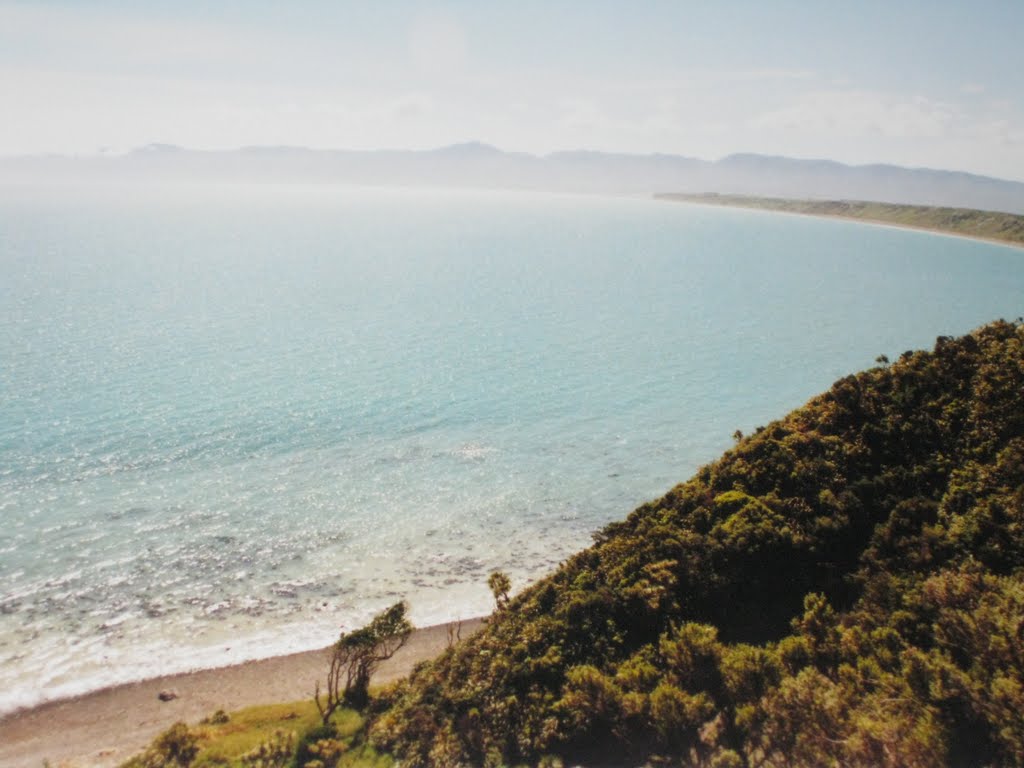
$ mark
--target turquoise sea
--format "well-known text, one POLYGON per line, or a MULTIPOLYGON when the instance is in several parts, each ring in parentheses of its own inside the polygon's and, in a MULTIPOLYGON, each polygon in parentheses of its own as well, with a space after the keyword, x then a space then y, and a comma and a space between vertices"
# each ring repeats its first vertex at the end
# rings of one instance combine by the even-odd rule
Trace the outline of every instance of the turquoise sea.
POLYGON ((500 567, 520 588, 590 542, 591 533, 683 480, 730 445, 734 430, 750 431, 800 405, 840 376, 987 322, 1024 314, 1024 252, 1012 248, 883 227, 640 199, 304 187, 0 187, 0 712, 119 681, 321 646, 401 597, 421 625, 488 611, 487 573, 500 567))

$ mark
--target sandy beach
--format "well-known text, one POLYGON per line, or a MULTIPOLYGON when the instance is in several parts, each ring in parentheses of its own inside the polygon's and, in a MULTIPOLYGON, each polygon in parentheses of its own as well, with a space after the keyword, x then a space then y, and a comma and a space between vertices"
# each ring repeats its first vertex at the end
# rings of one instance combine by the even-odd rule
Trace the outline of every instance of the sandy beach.
MULTIPOLYGON (((325 649, 248 662, 227 667, 167 676, 118 686, 12 713, 0 720, 0 765, 4 768, 40 768, 47 759, 55 767, 116 766, 147 745, 154 736, 178 720, 193 723, 219 709, 230 711, 253 705, 295 701, 312 696, 315 682, 326 670, 325 649), (178 697, 165 702, 157 696, 163 691, 173 691, 178 697)), ((415 664, 438 655, 448 644, 448 624, 417 629, 402 650, 380 668, 373 681, 381 685, 406 676, 415 664)), ((462 621, 461 634, 464 638, 481 627, 482 619, 462 621)))

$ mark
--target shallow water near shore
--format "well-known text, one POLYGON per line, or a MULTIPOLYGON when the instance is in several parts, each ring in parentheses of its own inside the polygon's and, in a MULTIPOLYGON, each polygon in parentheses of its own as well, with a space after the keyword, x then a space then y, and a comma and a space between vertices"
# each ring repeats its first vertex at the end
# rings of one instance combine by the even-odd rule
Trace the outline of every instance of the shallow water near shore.
POLYGON ((503 568, 518 586, 535 579, 590 542, 590 533, 686 478, 729 446, 734 429, 748 431, 798 406, 838 377, 992 320, 1021 315, 1024 280, 1021 251, 990 244, 858 224, 635 199, 278 187, 111 188, 0 188, 0 584, 0 712, 126 680, 324 646, 392 601, 405 597, 421 626, 488 611, 488 571, 503 568))

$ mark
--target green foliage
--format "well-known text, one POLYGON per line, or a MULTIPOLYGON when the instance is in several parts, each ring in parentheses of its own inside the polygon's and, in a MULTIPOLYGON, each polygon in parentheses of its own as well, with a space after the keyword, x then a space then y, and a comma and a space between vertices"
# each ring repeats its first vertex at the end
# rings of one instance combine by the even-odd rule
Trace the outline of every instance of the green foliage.
POLYGON ((1024 437, 1024 327, 999 321, 960 339, 940 338, 932 353, 917 352, 840 381, 806 406, 742 439, 720 460, 701 469, 695 477, 597 534, 594 547, 578 554, 548 578, 510 599, 481 632, 420 669, 376 704, 368 736, 408 765, 508 765, 561 756, 567 762, 637 764, 673 756, 685 764, 726 766, 841 765, 859 766, 1024 765, 1024 437))
POLYGON ((496 609, 500 610, 508 604, 510 598, 511 582, 510 578, 502 571, 493 571, 488 578, 488 586, 494 597, 496 605, 496 609))
MULTIPOLYGON (((321 722, 319 714, 311 701, 297 702, 250 707, 242 710, 231 712, 226 721, 220 723, 202 722, 193 729, 199 740, 200 751, 193 768, 202 768, 218 766, 230 766, 237 768, 242 757, 274 738, 275 733, 282 731, 302 734, 321 722)), ((357 714, 348 710, 344 710, 334 716, 333 723, 343 725, 347 734, 351 734, 361 726, 362 720, 357 714)), ((210 721, 217 718, 209 717, 204 720, 210 721)))
POLYGON ((324 728, 311 701, 251 707, 218 717, 210 717, 192 730, 179 724, 156 739, 147 751, 126 763, 123 768, 174 768, 181 764, 174 759, 174 751, 190 743, 199 749, 191 764, 192 768, 243 768, 247 766, 289 768, 388 768, 393 764, 389 756, 380 754, 361 741, 364 719, 356 712, 347 708, 337 712, 330 727, 324 728))
POLYGON ((295 752, 294 765, 298 768, 304 768, 311 762, 323 759, 323 742, 337 742, 338 732, 334 725, 322 725, 322 724, 305 732, 299 740, 295 752))
POLYGON ((178 722, 157 737, 146 751, 123 764, 123 768, 190 768, 199 753, 198 737, 182 722, 178 722))
POLYGON ((615 728, 622 719, 624 706, 623 691, 612 679, 593 666, 585 665, 575 667, 567 672, 564 693, 560 704, 575 733, 584 738, 593 739, 615 728))
POLYGON ((333 714, 343 705, 358 709, 364 708, 369 700, 369 684, 371 676, 381 662, 388 660, 404 645, 413 630, 413 626, 406 616, 407 608, 405 603, 400 601, 376 616, 364 627, 342 635, 330 650, 328 671, 323 701, 319 680, 315 687, 314 701, 321 716, 323 725, 328 726, 333 714))
POLYGON ((285 768, 291 763, 295 750, 295 732, 278 730, 270 739, 241 757, 240 763, 243 768, 285 768))
POLYGON ((395 765, 394 761, 389 755, 379 753, 371 746, 364 743, 357 747, 353 747, 343 753, 337 763, 336 768, 391 768, 395 765))
POLYGON ((230 719, 229 715, 222 709, 216 710, 216 712, 200 721, 200 725, 222 725, 228 723, 230 719))
POLYGON ((677 747, 684 743, 688 736, 694 733, 697 727, 710 718, 715 712, 714 703, 706 693, 689 694, 669 683, 662 683, 652 693, 650 697, 651 722, 664 743, 671 747, 677 747))

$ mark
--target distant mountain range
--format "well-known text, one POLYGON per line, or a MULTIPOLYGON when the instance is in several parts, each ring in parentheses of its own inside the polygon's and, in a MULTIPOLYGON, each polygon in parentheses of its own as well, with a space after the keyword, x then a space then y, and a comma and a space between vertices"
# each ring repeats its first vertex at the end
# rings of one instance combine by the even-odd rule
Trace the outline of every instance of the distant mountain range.
POLYGON ((74 156, 53 155, 0 158, 0 179, 25 180, 55 179, 132 181, 209 180, 275 182, 327 182, 380 186, 431 186, 646 195, 665 192, 737 194, 793 198, 869 200, 896 203, 961 207, 1024 213, 1024 183, 965 173, 877 164, 853 166, 827 160, 811 160, 738 153, 713 162, 683 156, 662 154, 638 155, 583 151, 558 152, 543 156, 505 151, 476 142, 423 151, 382 150, 378 151, 319 150, 295 147, 249 147, 228 151, 199 151, 158 143, 122 155, 74 156))

